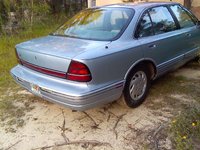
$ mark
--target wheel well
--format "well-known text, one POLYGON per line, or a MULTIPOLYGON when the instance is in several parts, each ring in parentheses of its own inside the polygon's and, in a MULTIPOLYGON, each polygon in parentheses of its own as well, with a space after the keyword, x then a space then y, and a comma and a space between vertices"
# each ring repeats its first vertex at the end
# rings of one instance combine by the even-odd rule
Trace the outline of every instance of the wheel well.
POLYGON ((137 67, 140 66, 145 66, 148 70, 149 68, 149 71, 151 75, 151 79, 154 79, 155 75, 156 77, 157 71, 155 64, 151 61, 149 60, 145 60, 145 61, 140 62, 133 66, 133 67, 128 73, 128 75, 131 71, 132 70, 137 67))

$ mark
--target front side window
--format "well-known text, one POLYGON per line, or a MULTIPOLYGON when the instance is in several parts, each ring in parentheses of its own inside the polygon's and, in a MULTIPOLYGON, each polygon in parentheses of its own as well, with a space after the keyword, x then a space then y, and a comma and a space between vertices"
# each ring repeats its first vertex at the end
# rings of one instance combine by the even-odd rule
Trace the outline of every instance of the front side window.
POLYGON ((169 11, 166 7, 162 6, 163 7, 157 7, 150 9, 149 13, 152 20, 152 22, 154 29, 155 34, 160 34, 168 32, 175 30, 177 29, 175 28, 177 28, 172 16, 171 15, 169 11))
POLYGON ((145 13, 141 19, 139 24, 137 28, 137 30, 136 37, 145 37, 153 35, 152 25, 151 20, 148 13, 149 12, 145 13))
POLYGON ((194 26, 195 24, 192 19, 188 14, 182 7, 178 5, 175 5, 170 7, 174 13, 178 20, 181 28, 185 28, 194 26))
POLYGON ((89 9, 82 11, 76 15, 57 30, 53 35, 58 35, 71 37, 78 38, 94 40, 111 40, 118 36, 123 30, 130 21, 134 13, 135 12, 131 9, 121 8, 96 8, 92 9, 89 9))

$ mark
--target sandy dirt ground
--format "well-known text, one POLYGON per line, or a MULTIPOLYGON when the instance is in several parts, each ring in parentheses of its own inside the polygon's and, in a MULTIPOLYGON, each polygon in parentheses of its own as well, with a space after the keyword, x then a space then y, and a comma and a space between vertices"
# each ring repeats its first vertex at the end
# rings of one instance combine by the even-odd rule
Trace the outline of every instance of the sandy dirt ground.
MULTIPOLYGON (((31 94, 20 88, 14 92, 9 91, 5 94, 15 98, 15 105, 21 109, 25 109, 24 114, 19 117, 15 116, 15 121, 22 122, 20 127, 18 122, 8 125, 9 119, 5 118, 0 124, 0 150, 20 150, 39 149, 60 150, 93 149, 97 150, 108 149, 114 150, 151 149, 172 149, 172 144, 170 140, 170 135, 163 134, 164 127, 170 123, 174 116, 176 114, 180 113, 180 104, 186 104, 191 103, 192 99, 183 94, 171 94, 167 96, 171 98, 168 102, 161 93, 160 97, 156 83, 152 88, 154 93, 156 87, 158 96, 155 99, 152 95, 156 94, 151 92, 144 104, 135 109, 128 108, 124 103, 123 97, 117 101, 99 108, 95 108, 84 112, 77 112, 35 97, 31 94)), ((184 67, 171 74, 174 76, 183 76, 189 80, 200 80, 200 70, 184 67)), ((160 81, 155 81, 159 84, 160 81)))

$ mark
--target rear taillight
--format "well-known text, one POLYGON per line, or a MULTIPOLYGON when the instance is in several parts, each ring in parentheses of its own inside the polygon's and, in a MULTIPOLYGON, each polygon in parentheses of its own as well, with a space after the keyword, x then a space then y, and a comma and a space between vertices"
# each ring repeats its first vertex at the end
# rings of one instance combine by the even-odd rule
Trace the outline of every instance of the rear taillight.
POLYGON ((87 82, 91 81, 91 78, 92 80, 91 74, 88 67, 84 64, 76 61, 71 61, 67 74, 67 79, 70 80, 81 82, 87 82))
POLYGON ((18 63, 21 64, 22 64, 18 54, 16 49, 15 48, 15 53, 17 60, 18 63))

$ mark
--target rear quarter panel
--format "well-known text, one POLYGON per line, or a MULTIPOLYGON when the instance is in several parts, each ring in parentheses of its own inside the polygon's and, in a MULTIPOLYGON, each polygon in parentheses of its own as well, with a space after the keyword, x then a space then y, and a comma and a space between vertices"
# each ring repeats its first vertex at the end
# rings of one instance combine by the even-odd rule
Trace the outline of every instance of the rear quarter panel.
POLYGON ((96 85, 99 87, 101 87, 124 80, 126 74, 130 67, 137 61, 143 58, 143 53, 138 42, 132 39, 131 40, 127 40, 117 41, 111 42, 108 46, 108 48, 100 49, 95 50, 88 53, 84 53, 75 58, 75 60, 81 61, 86 64, 89 68, 91 72, 92 76, 92 81, 87 85, 92 85, 92 86, 96 85))

